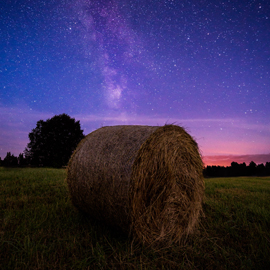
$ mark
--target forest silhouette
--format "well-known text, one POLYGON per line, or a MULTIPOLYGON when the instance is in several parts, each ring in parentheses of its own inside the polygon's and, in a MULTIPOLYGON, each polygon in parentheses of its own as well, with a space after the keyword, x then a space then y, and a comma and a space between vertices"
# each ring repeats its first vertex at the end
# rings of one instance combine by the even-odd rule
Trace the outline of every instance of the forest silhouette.
POLYGON ((257 165, 255 162, 251 161, 247 166, 245 162, 243 163, 232 162, 230 166, 206 166, 204 169, 203 174, 204 172, 204 177, 227 177, 248 176, 270 176, 270 162, 266 162, 266 164, 261 163, 257 165))
MULTIPOLYGON (((204 167, 203 174, 205 178, 216 177, 226 177, 249 176, 270 176, 270 162, 266 162, 266 164, 257 164, 252 161, 247 166, 245 162, 240 164, 236 162, 232 162, 230 166, 208 166, 204 167)), ((31 160, 23 155, 22 153, 17 157, 8 152, 4 160, 0 160, 0 166, 9 167, 44 167, 44 164, 31 164, 31 160)), ((48 166, 51 167, 60 167, 58 166, 48 166)), ((68 164, 63 164, 64 166, 68 164)))

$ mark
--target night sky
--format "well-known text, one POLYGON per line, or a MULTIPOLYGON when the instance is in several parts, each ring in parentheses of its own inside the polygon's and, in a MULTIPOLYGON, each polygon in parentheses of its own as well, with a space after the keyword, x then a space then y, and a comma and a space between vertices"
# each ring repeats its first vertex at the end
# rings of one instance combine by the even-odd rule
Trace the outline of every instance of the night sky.
POLYGON ((199 145, 206 164, 226 164, 241 157, 241 161, 249 162, 253 160, 259 162, 270 161, 270 4, 268 0, 227 0, 223 1, 205 0, 191 1, 181 0, 95 0, 2 0, 0 4, 0 153, 2 160, 8 151, 17 156, 23 151, 29 141, 28 135, 40 119, 47 120, 55 115, 66 113, 80 122, 85 135, 102 126, 125 124, 160 125, 174 123, 184 127, 195 138, 199 145))

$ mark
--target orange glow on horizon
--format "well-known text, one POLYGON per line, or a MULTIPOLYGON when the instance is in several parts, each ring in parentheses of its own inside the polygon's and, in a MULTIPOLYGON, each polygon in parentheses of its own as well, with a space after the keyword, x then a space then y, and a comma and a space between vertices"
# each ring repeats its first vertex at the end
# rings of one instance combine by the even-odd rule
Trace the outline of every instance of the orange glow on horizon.
POLYGON ((223 155, 207 156, 203 156, 203 160, 205 167, 208 166, 231 166, 231 163, 234 162, 241 163, 245 162, 247 166, 248 166, 251 161, 255 162, 257 165, 263 163, 270 162, 270 154, 260 154, 256 155, 223 155))

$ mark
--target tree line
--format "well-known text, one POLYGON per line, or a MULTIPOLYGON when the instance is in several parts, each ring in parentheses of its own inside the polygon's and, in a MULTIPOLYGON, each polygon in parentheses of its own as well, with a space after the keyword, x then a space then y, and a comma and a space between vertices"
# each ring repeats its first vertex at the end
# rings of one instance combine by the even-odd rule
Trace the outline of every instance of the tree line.
MULTIPOLYGON (((225 177, 248 176, 270 176, 270 162, 266 162, 266 164, 260 164, 256 165, 252 160, 248 166, 244 163, 239 164, 236 162, 232 162, 231 165, 226 167, 222 166, 208 166, 204 168, 203 173, 204 177, 225 177)), ((44 166, 44 164, 40 163, 32 160, 30 156, 24 156, 21 152, 18 157, 17 157, 8 152, 3 161, 0 156, 0 166, 11 167, 39 166, 44 166)), ((65 163, 58 163, 54 161, 53 163, 47 163, 48 166, 55 167, 59 167, 67 165, 67 161, 71 155, 68 155, 65 163)), ((40 162, 42 159, 40 157, 40 162)))
POLYGON ((209 166, 205 167, 203 173, 205 178, 206 177, 217 177, 248 176, 270 176, 270 162, 266 162, 266 164, 260 164, 256 165, 256 163, 252 161, 247 166, 245 162, 240 164, 236 162, 232 162, 230 166, 225 167, 223 166, 209 166))
POLYGON ((0 159, 0 166, 13 167, 23 166, 48 167, 54 167, 58 168, 67 165, 69 159, 79 143, 85 136, 80 126, 80 121, 77 121, 66 114, 60 114, 62 115, 57 115, 45 121, 41 120, 37 122, 36 126, 28 135, 30 141, 27 145, 23 153, 20 153, 18 157, 14 156, 9 151, 3 161, 0 159))

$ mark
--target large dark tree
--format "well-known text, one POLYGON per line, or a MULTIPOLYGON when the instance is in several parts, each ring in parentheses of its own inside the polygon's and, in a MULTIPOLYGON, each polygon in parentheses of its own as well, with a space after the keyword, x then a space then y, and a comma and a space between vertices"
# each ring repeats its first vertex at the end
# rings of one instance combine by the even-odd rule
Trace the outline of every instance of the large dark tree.
POLYGON ((31 165, 38 166, 42 166, 61 167, 67 165, 69 159, 72 153, 75 149, 78 144, 84 137, 83 132, 80 126, 80 121, 77 121, 66 114, 60 114, 62 115, 57 115, 52 118, 45 121, 41 120, 37 122, 36 128, 32 130, 29 134, 30 143, 28 143, 27 147, 24 152, 26 157, 26 159, 30 161, 31 165))

